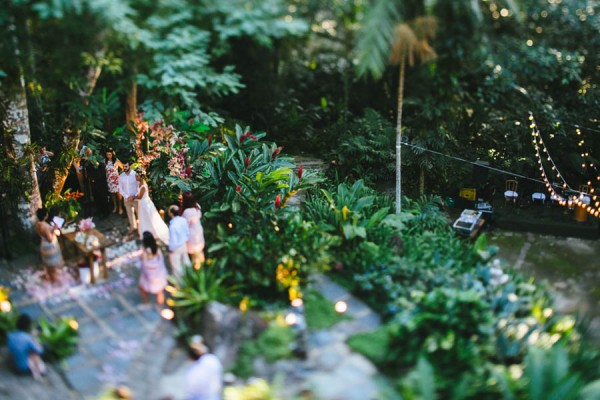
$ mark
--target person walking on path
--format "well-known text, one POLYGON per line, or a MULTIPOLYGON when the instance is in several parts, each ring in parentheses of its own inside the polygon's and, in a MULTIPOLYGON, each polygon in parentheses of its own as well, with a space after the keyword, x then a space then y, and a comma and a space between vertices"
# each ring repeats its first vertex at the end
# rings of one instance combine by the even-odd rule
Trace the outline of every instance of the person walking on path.
POLYGON ((210 353, 208 348, 204 343, 202 336, 198 335, 193 335, 189 343, 188 355, 194 361, 188 370, 185 377, 185 400, 221 400, 223 388, 223 367, 220 361, 214 354, 210 353))
POLYGON ((188 256, 186 243, 187 243, 190 237, 190 230, 188 226, 188 223, 183 217, 179 216, 179 207, 176 205, 171 205, 168 210, 168 214, 170 218, 169 227, 169 258, 173 273, 178 278, 182 277, 184 266, 191 264, 188 256))
POLYGON ((18 374, 28 375, 31 374, 36 380, 40 380, 46 372, 46 367, 41 358, 43 352, 43 348, 33 337, 30 332, 32 323, 31 318, 26 314, 21 314, 18 318, 16 324, 16 330, 11 332, 7 335, 7 346, 9 356, 12 366, 18 374))
POLYGON ((126 212, 129 222, 129 234, 134 233, 137 229, 137 225, 138 201, 136 197, 139 190, 138 183, 135 172, 131 170, 130 163, 131 162, 127 161, 123 163, 123 173, 119 174, 118 186, 119 192, 123 198, 126 212))
POLYGON ((51 224, 47 222, 48 216, 49 214, 47 208, 41 208, 37 210, 36 214, 38 221, 36 222, 35 229, 36 233, 41 237, 41 242, 40 249, 43 267, 50 282, 56 282, 57 270, 64 266, 64 262, 60 246, 57 237, 57 228, 53 223, 51 224))
POLYGON ((201 223, 202 214, 200 205, 196 202, 192 193, 190 192, 183 193, 182 207, 183 211, 182 215, 186 220, 188 224, 190 233, 187 243, 187 251, 193 263, 194 268, 198 270, 204 261, 204 255, 203 251, 205 246, 205 242, 202 224, 201 223))
POLYGON ((164 289, 167 284, 167 271, 165 266, 163 253, 158 247, 155 239, 151 232, 145 231, 143 234, 143 249, 141 265, 141 272, 139 282, 140 293, 145 304, 148 300, 148 293, 156 295, 157 304, 160 308, 164 303, 164 289))

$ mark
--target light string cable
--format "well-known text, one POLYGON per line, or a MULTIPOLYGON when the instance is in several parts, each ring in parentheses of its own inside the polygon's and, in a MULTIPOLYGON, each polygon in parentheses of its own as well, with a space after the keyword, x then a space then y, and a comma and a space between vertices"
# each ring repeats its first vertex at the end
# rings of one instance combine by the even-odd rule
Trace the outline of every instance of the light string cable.
POLYGON ((455 156, 450 155, 433 150, 417 145, 404 141, 402 141, 402 145, 421 150, 421 151, 430 153, 452 159, 458 161, 466 163, 497 172, 519 178, 532 181, 538 183, 544 183, 544 181, 537 179, 518 174, 510 171, 504 170, 486 165, 482 164, 455 156))
MULTIPOLYGON (((562 180, 562 188, 570 187, 568 185, 556 167, 545 146, 534 118, 532 112, 529 112, 529 118, 531 131, 532 141, 535 151, 537 162, 539 165, 540 174, 547 189, 550 194, 552 200, 557 200, 561 206, 572 204, 570 200, 568 201, 562 196, 557 193, 548 178, 542 159, 540 148, 541 147, 547 156, 547 161, 552 162, 552 170, 556 171, 557 178, 562 180)), ((561 187, 561 185, 556 185, 557 187, 561 187)))
POLYGON ((596 196, 593 196, 594 206, 590 205, 591 200, 590 197, 586 196, 588 194, 580 191, 573 190, 560 173, 548 151, 548 150, 543 140, 532 113, 532 112, 529 113, 530 127, 532 130, 532 142, 534 146, 540 167, 540 170, 546 186, 553 197, 559 200, 559 204, 564 205, 570 205, 574 203, 578 206, 586 209, 591 214, 597 217, 600 215, 600 202, 596 196), (556 172, 556 177, 560 179, 563 183, 563 189, 567 189, 572 192, 578 193, 579 195, 574 195, 566 202, 562 196, 557 195, 549 181, 545 172, 540 151, 540 145, 548 160, 552 165, 552 170, 556 172))
MULTIPOLYGON (((584 171, 588 167, 593 170, 596 175, 596 180, 600 182, 600 174, 597 169, 592 160, 590 154, 590 149, 588 145, 586 145, 584 137, 582 137, 581 127, 575 124, 576 130, 576 135, 582 139, 577 142, 578 146, 582 148, 580 154, 583 159, 582 168, 584 171), (586 159, 590 160, 589 163, 586 159)), ((586 183, 591 187, 592 181, 590 180, 586 183)), ((591 128, 584 128, 587 130, 591 130, 591 128)), ((593 193, 593 189, 591 192, 593 193)))

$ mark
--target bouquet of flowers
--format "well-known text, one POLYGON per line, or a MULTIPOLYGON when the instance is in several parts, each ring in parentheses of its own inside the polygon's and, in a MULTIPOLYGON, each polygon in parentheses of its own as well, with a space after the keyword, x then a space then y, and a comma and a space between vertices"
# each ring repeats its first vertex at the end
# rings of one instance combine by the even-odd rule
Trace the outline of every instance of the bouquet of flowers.
POLYGON ((86 218, 81 220, 79 223, 78 227, 80 231, 85 232, 86 232, 96 227, 92 217, 89 218, 86 218))

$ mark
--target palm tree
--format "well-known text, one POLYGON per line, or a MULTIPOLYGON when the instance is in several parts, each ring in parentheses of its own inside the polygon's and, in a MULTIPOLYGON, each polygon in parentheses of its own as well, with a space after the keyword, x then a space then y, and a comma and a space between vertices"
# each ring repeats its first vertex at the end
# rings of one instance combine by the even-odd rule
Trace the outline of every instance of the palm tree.
MULTIPOLYGON (((402 114, 404 95, 404 84, 407 62, 412 68, 416 60, 422 63, 434 60, 437 56, 429 42, 435 35, 437 28, 437 20, 433 17, 427 16, 417 17, 412 21, 398 24, 393 31, 393 35, 390 41, 385 37, 386 25, 389 25, 390 17, 399 15, 395 7, 391 6, 392 2, 379 1, 372 12, 381 14, 379 30, 369 32, 364 29, 373 29, 368 22, 363 28, 364 36, 360 37, 356 47, 359 57, 358 71, 360 76, 368 71, 376 78, 380 77, 386 65, 382 61, 385 50, 389 56, 389 61, 394 65, 399 65, 399 76, 397 105, 396 144, 396 187, 395 191, 396 203, 395 211, 398 215, 401 211, 401 161, 402 127, 402 114)), ((370 15, 367 21, 372 21, 374 17, 370 15)))

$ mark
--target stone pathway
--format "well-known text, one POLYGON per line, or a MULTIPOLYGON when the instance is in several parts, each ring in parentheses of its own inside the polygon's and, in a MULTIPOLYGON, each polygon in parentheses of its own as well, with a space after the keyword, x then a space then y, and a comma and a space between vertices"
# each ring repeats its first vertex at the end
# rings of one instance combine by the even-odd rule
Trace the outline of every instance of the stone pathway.
MULTIPOLYGON (((0 399, 93 399, 107 388, 122 385, 129 386, 136 399, 159 400, 168 396, 175 400, 183 398, 183 379, 189 362, 184 351, 176 342, 176 326, 162 319, 154 305, 143 305, 137 286, 139 271, 134 251, 140 246, 136 241, 121 242, 107 253, 111 267, 108 280, 92 285, 82 285, 68 279, 60 287, 52 288, 43 287, 32 291, 28 286, 42 284, 30 276, 35 275, 33 268, 37 263, 36 257, 25 257, 7 264, 0 271, 0 284, 11 287, 11 299, 18 310, 29 314, 34 318, 46 318, 75 317, 79 325, 79 344, 77 352, 59 365, 51 365, 47 383, 40 383, 26 377, 17 377, 6 369, 6 362, 0 362, 0 399)), ((283 360, 269 366, 257 360, 258 375, 271 381, 278 373, 286 383, 280 388, 284 399, 295 398, 301 391, 309 391, 317 400, 382 400, 381 390, 386 384, 374 366, 363 356, 352 351, 345 343, 349 336, 379 328, 380 318, 360 301, 352 297, 347 291, 324 276, 316 276, 312 286, 333 303, 343 299, 348 305, 347 315, 351 317, 328 329, 308 332, 306 359, 283 360)), ((127 228, 123 219, 112 215, 108 220, 98 222, 98 229, 119 237, 127 228)), ((323 162, 302 161, 305 169, 323 169, 323 162)))

